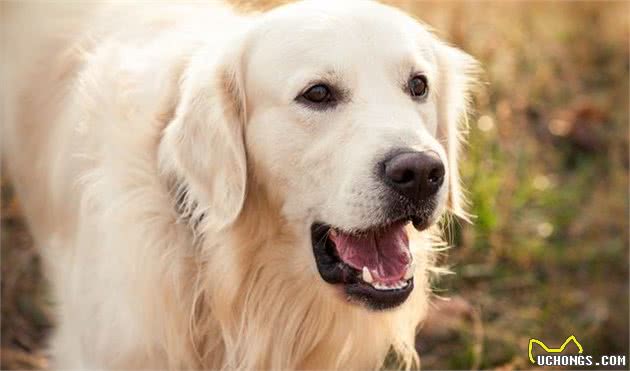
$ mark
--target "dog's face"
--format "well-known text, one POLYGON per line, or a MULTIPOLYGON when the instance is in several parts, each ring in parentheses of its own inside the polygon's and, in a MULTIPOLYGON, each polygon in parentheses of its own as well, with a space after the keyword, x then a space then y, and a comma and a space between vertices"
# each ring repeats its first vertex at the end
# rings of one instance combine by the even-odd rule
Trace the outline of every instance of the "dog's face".
POLYGON ((176 149, 175 165, 198 205, 208 204, 203 213, 223 228, 236 219, 247 193, 247 179, 251 172, 275 198, 281 200, 281 213, 302 240, 296 247, 309 255, 324 282, 341 287, 348 297, 376 309, 392 308, 404 302, 413 289, 414 265, 405 228, 411 221, 416 229, 423 230, 434 224, 448 205, 457 212, 460 208, 457 168, 457 123, 464 113, 468 70, 474 61, 465 54, 443 44, 411 18, 392 8, 375 3, 359 2, 305 2, 282 7, 264 15, 235 48, 240 50, 225 57, 228 62, 218 62, 218 77, 214 87, 222 90, 215 102, 221 109, 195 107, 202 112, 190 113, 205 88, 178 107, 178 120, 168 128, 165 138, 175 135, 177 145, 204 146, 200 149, 176 149))

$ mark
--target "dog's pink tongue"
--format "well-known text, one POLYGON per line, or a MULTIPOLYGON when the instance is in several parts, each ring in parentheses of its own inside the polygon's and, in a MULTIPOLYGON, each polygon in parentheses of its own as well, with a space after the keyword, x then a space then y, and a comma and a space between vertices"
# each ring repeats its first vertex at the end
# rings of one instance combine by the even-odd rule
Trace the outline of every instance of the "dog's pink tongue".
POLYGON ((363 267, 367 267, 375 281, 386 283, 392 283, 400 281, 404 276, 411 259, 409 249, 409 241, 403 223, 392 226, 385 230, 363 234, 359 236, 341 232, 331 233, 330 238, 335 243, 338 254, 342 261, 361 272, 363 267))

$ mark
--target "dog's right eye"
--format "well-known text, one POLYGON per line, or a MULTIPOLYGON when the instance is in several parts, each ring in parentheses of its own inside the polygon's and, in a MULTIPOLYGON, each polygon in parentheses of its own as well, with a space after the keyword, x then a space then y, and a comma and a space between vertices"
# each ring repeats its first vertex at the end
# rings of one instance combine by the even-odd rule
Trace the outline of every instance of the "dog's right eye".
POLYGON ((330 88, 324 84, 318 84, 309 88, 297 98, 299 100, 306 103, 317 104, 319 105, 333 102, 334 98, 330 88))

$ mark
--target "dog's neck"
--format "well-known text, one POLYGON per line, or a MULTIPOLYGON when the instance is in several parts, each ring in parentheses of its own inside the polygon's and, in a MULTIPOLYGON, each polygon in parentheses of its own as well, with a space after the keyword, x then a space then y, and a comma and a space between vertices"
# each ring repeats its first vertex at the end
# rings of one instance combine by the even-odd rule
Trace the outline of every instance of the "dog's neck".
MULTIPOLYGON (((192 301, 196 304, 190 330, 201 368, 281 369, 314 368, 326 369, 355 367, 376 369, 380 367, 393 344, 403 354, 408 365, 416 360, 413 348, 413 333, 424 307, 424 292, 411 298, 408 305, 391 312, 372 312, 358 305, 347 303, 337 288, 322 281, 313 265, 308 232, 299 237, 280 212, 280 205, 262 186, 251 183, 243 210, 234 226, 220 235, 202 239, 197 275, 194 291, 198 296, 192 301)), ((424 285, 418 285, 419 293, 424 289, 424 285)))

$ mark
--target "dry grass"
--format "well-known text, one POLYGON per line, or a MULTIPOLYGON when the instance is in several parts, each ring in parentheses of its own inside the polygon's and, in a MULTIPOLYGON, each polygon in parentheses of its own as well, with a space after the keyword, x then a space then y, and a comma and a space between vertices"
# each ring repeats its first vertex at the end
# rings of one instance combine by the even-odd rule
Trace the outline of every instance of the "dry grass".
MULTIPOLYGON (((456 246, 445 261, 458 273, 436 284, 436 294, 454 299, 437 302, 437 309, 422 331, 418 343, 424 368, 482 368, 519 369, 532 367, 527 358, 527 339, 535 337, 554 345, 574 333, 588 354, 628 354, 628 178, 629 28, 630 2, 509 2, 432 2, 398 1, 393 2, 434 27, 438 33, 478 58, 485 69, 485 88, 476 95, 477 113, 471 123, 470 138, 463 170, 472 203, 472 212, 477 216, 474 225, 453 225, 451 237, 456 246)), ((47 365, 41 350, 51 322, 45 286, 38 270, 38 259, 21 221, 16 203, 5 183, 2 189, 2 368, 42 368, 47 365)))
POLYGON ((558 346, 572 333, 580 340, 587 354, 628 354, 628 109, 629 95, 628 18, 630 3, 578 2, 555 3, 539 2, 427 3, 407 2, 402 4, 480 60, 485 69, 486 88, 476 96, 478 114, 472 122, 464 169, 465 184, 469 187, 473 213, 477 216, 474 225, 457 226, 452 237, 457 247, 450 251, 448 260, 457 274, 437 285, 439 295, 455 296, 455 304, 441 303, 448 316, 438 314, 433 321, 447 325, 435 331, 428 327, 419 348, 424 368, 528 368, 527 347, 530 336, 558 346))

